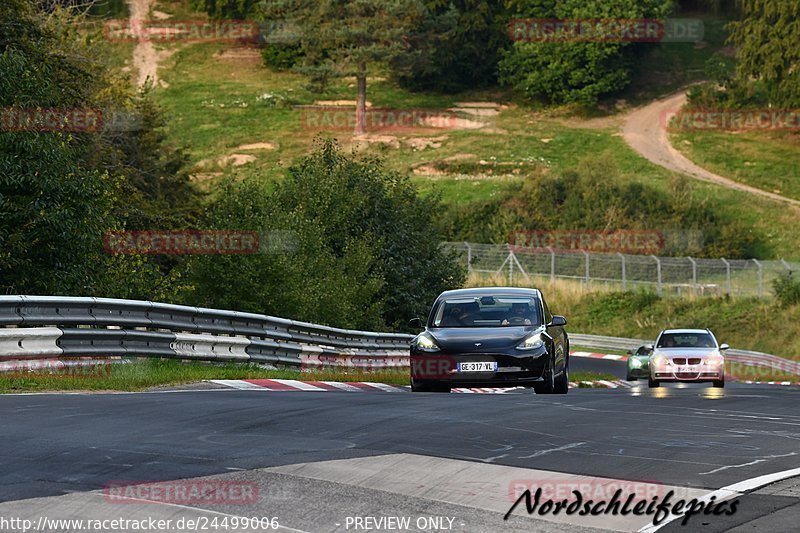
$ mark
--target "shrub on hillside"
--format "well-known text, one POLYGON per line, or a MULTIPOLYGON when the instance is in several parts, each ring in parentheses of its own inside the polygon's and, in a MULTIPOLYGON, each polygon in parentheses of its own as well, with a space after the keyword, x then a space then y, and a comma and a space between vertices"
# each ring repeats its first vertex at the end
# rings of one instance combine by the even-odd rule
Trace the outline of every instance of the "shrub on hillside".
POLYGON ((793 277, 793 272, 789 272, 781 275, 773 281, 773 289, 777 298, 781 305, 786 307, 800 303, 800 278, 793 277))
POLYGON ((558 175, 549 175, 539 179, 532 179, 517 188, 511 188, 488 199, 451 206, 439 215, 439 225, 448 240, 499 243, 506 243, 512 231, 579 229, 601 231, 630 230, 661 230, 669 237, 660 255, 709 257, 748 258, 753 256, 758 240, 750 228, 737 220, 723 220, 713 204, 693 197, 688 183, 682 179, 674 179, 666 192, 648 184, 622 180, 612 158, 606 153, 581 158, 575 168, 558 175), (694 234, 701 238, 690 238, 694 234))

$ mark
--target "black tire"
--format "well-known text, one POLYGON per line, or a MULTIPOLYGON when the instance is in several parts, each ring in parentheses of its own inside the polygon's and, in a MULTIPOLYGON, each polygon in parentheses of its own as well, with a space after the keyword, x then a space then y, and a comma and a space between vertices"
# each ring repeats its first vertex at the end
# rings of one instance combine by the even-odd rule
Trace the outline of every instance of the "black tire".
POLYGON ((411 392, 427 392, 431 391, 431 384, 427 382, 420 381, 414 380, 412 377, 411 382, 411 392))
POLYGON ((720 380, 716 380, 712 382, 713 389, 714 388, 724 388, 725 384, 725 383, 724 379, 720 380))
POLYGON ((651 388, 656 388, 660 387, 660 383, 656 380, 654 380, 651 378, 649 378, 648 381, 648 387, 651 388))
POLYGON ((633 376, 629 373, 626 373, 626 381, 637 381, 638 379, 638 378, 633 376))
POLYGON ((555 387, 555 381, 553 368, 552 361, 549 361, 543 375, 544 383, 540 383, 534 384, 534 391, 538 394, 553 394, 555 387))
POLYGON ((559 377, 555 379, 553 393, 558 394, 567 394, 569 389, 569 384, 568 363, 566 363, 563 371, 559 377))
POLYGON ((444 384, 439 383, 441 384, 436 384, 433 389, 434 392, 443 393, 451 393, 451 386, 444 384))

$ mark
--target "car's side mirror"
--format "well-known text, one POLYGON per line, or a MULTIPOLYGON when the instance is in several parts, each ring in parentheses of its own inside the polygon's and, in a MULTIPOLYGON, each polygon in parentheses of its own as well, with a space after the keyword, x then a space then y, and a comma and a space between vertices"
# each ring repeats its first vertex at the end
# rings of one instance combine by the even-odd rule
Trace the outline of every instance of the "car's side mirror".
POLYGON ((558 315, 553 315, 552 319, 548 325, 549 326, 557 327, 558 326, 564 326, 568 323, 565 317, 558 315))
POLYGON ((416 328, 422 328, 422 322, 420 318, 413 318, 408 321, 408 323, 409 327, 416 328))
POLYGON ((626 352, 626 354, 630 356, 634 355, 634 350, 632 349, 628 349, 626 352))
POLYGON ((726 350, 727 350, 731 347, 727 344, 724 343, 720 345, 719 350, 723 351, 726 350))
POLYGON ((646 349, 652 352, 654 349, 654 348, 653 344, 649 344, 645 345, 645 347, 646 349))

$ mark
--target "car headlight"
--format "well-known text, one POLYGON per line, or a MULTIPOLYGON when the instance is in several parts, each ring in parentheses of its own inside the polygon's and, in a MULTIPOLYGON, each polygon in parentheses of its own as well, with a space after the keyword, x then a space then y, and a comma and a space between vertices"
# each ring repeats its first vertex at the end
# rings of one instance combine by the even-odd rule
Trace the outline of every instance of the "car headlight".
POLYGON ((640 359, 634 357, 630 359, 630 363, 632 367, 636 368, 640 368, 642 365, 642 363, 640 359))
POLYGON ((720 366, 724 364, 724 360, 725 359, 720 356, 711 356, 705 359, 705 365, 710 366, 720 366))
POLYGON ((658 355, 653 357, 652 358, 651 360, 654 365, 658 367, 662 366, 666 366, 669 362, 668 358, 665 357, 660 355, 658 355))
POLYGON ((421 334, 417 339, 416 344, 417 348, 422 351, 427 352, 436 352, 440 351, 440 349, 435 342, 429 335, 425 334, 421 334))
POLYGON ((544 342, 541 338, 541 334, 535 334, 526 338, 523 342, 519 344, 516 348, 520 350, 532 350, 540 348, 544 346, 544 342))

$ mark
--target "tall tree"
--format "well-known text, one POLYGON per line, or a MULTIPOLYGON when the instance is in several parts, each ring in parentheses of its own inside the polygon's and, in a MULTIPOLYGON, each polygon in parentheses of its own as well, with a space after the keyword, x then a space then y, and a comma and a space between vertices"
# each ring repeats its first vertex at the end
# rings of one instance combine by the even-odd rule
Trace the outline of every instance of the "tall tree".
POLYGON ((410 35, 419 28, 428 26, 429 15, 423 0, 360 0, 352 1, 330 0, 275 0, 261 5, 261 16, 268 22, 278 21, 289 24, 296 28, 304 59, 298 70, 312 77, 315 82, 322 83, 333 77, 355 77, 357 86, 355 134, 364 134, 367 96, 367 79, 371 66, 384 64, 408 48, 410 35))
POLYGON ((790 108, 800 106, 800 24, 800 0, 749 0, 740 2, 741 20, 730 24, 731 40, 738 48, 737 56, 738 62, 736 74, 737 82, 746 85, 755 80, 764 84, 770 104, 779 107, 790 108))
MULTIPOLYGON (((632 58, 632 43, 625 38, 605 37, 601 33, 598 39, 536 37, 532 39, 523 33, 500 62, 500 80, 529 98, 540 99, 556 103, 579 102, 591 105, 600 97, 621 90, 630 82, 632 58)), ((534 19, 576 21, 630 21, 648 19, 663 19, 673 7, 670 0, 512 0, 509 3, 516 19, 534 19)))

